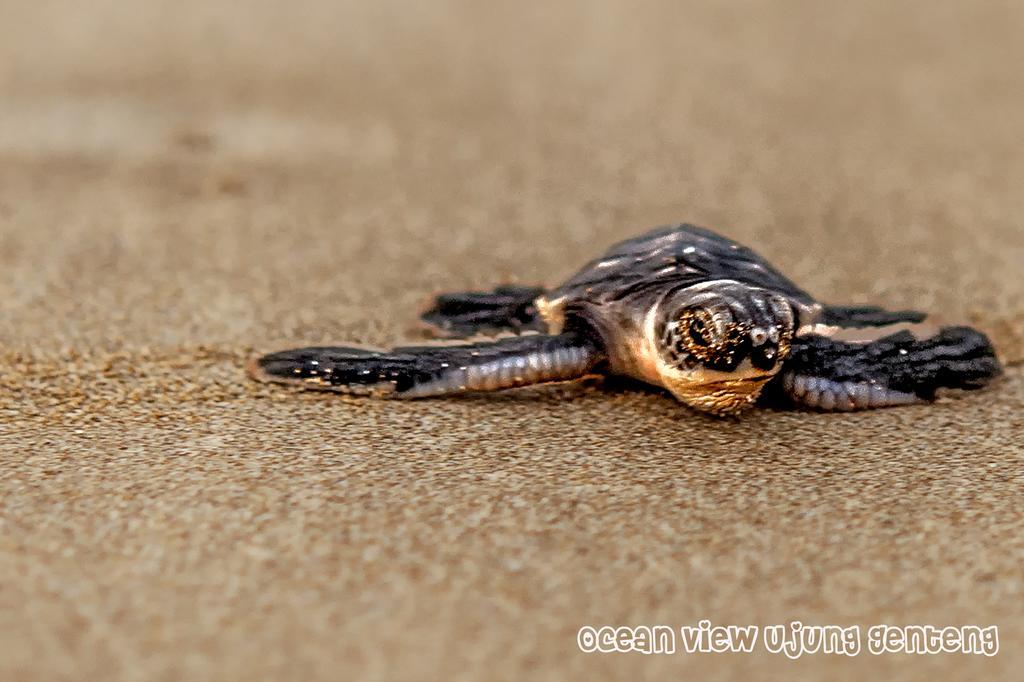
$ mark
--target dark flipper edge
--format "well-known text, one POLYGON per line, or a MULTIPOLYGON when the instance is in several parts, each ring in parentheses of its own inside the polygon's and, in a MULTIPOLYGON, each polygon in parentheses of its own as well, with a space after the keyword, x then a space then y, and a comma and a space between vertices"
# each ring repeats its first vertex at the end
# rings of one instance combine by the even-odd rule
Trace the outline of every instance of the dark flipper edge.
POLYGON ((823 313, 822 322, 827 325, 849 328, 880 327, 904 323, 909 324, 915 324, 924 322, 927 316, 924 312, 912 311, 889 311, 879 307, 827 306, 823 313))

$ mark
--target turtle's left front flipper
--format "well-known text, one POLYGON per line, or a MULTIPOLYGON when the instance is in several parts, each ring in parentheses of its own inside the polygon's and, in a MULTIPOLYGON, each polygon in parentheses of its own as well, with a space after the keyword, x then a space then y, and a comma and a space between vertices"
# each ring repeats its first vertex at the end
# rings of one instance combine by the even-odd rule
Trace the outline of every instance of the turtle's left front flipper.
POLYGON ((907 330, 865 342, 845 341, 814 334, 795 338, 791 355, 774 383, 795 403, 816 409, 843 411, 909 404, 934 399, 939 389, 980 389, 1002 373, 1001 367, 991 343, 983 333, 968 327, 946 327, 924 337, 907 330))
POLYGON ((597 343, 585 335, 568 333, 559 335, 531 335, 508 338, 486 343, 396 348, 387 352, 339 347, 313 347, 282 351, 258 358, 250 367, 250 373, 258 380, 300 384, 308 388, 379 397, 418 398, 481 391, 492 391, 554 381, 565 381, 583 377, 604 361, 604 355, 597 343))

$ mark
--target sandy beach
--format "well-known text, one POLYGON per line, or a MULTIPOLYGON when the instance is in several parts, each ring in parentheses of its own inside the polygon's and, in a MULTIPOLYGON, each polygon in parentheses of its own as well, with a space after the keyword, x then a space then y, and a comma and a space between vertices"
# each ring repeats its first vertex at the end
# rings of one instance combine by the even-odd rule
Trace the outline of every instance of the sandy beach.
POLYGON ((644 679, 1013 679, 1024 663, 1024 192, 1024 7, 1010 3, 765 3, 258 2, 34 2, 0 2, 0 678, 13 680, 644 679), (347 342, 382 346, 417 338, 416 312, 431 294, 499 283, 557 283, 609 244, 657 225, 683 221, 705 225, 755 247, 805 288, 826 301, 921 309, 986 330, 1008 368, 992 389, 926 406, 839 415, 757 409, 737 421, 699 417, 663 394, 591 382, 444 401, 372 402, 251 382, 242 368, 253 354, 292 346, 347 342), (999 655, 807 655, 795 661, 773 654, 583 654, 575 640, 582 625, 694 625, 704 618, 716 624, 998 625, 999 655))

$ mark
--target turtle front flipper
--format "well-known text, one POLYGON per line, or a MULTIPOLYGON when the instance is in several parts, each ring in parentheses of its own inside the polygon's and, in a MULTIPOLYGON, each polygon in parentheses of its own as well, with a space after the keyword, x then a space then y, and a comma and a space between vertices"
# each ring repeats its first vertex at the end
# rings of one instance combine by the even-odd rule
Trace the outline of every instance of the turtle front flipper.
POLYGON ((791 354, 775 383, 794 403, 826 411, 844 411, 910 404, 934 399, 940 389, 978 390, 1002 373, 991 342, 983 333, 968 327, 945 327, 925 337, 903 330, 874 340, 858 342, 811 334, 794 337, 791 354))
POLYGON ((566 334, 558 335, 527 335, 502 339, 486 343, 440 346, 402 347, 387 352, 339 347, 313 347, 282 351, 258 358, 250 367, 250 374, 262 381, 300 384, 307 388, 378 397, 403 398, 420 398, 481 391, 492 391, 548 382, 573 380, 591 373, 605 358, 597 343, 583 334, 566 334))
POLYGON ((504 332, 546 331, 535 304, 536 299, 546 291, 542 288, 536 287, 502 286, 490 292, 470 292, 448 293, 437 296, 430 308, 421 315, 421 320, 443 336, 467 337, 481 334, 492 335, 504 332))

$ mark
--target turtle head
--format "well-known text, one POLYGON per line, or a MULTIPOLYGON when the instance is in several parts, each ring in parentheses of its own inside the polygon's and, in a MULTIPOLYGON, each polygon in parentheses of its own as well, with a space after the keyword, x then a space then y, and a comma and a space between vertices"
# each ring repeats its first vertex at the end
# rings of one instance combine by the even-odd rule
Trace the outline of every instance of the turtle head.
POLYGON ((680 400, 696 409, 717 414, 731 414, 752 405, 768 381, 777 374, 783 361, 789 356, 795 321, 793 308, 786 298, 771 291, 728 280, 718 280, 684 289, 670 297, 657 308, 653 318, 652 339, 658 351, 658 369, 662 383, 680 400))

